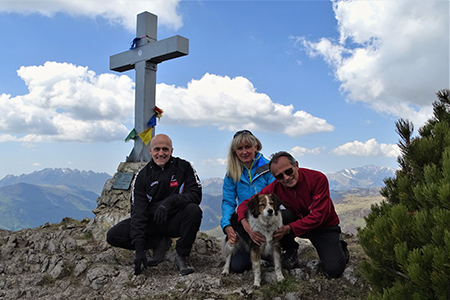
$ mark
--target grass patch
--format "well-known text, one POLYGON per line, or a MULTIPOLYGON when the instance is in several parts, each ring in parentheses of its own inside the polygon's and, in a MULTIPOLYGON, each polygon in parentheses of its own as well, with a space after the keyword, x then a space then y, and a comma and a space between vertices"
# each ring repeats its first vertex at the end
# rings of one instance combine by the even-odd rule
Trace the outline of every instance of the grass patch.
POLYGON ((254 291, 254 296, 259 297, 263 297, 263 299, 272 299, 281 295, 285 295, 285 294, 290 292, 294 292, 298 290, 297 285, 297 280, 293 277, 292 276, 288 276, 283 282, 271 284, 267 284, 263 285, 260 289, 254 291))
POLYGON ((55 279, 52 278, 49 274, 45 274, 43 277, 42 281, 41 282, 42 285, 53 285, 55 283, 55 279))
POLYGON ((92 239, 93 237, 92 231, 87 231, 85 232, 81 235, 81 239, 88 240, 92 239))

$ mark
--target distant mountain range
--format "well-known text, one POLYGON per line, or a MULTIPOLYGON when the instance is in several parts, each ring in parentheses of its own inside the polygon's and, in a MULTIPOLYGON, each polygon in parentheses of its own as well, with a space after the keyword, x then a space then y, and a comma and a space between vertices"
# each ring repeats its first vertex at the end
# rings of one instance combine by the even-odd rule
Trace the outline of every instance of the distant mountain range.
POLYGON ((330 190, 346 190, 356 188, 367 188, 382 187, 385 185, 383 180, 389 177, 394 177, 395 173, 394 169, 387 167, 380 167, 372 165, 368 165, 352 169, 344 169, 339 171, 335 173, 325 174, 328 178, 329 182, 330 190))
POLYGON ((106 173, 98 173, 91 171, 80 171, 76 169, 73 170, 69 168, 45 168, 45 169, 27 174, 23 174, 18 176, 10 175, 5 176, 0 182, 0 187, 7 186, 19 183, 27 183, 35 185, 51 185, 53 186, 62 185, 93 192, 97 194, 101 194, 102 189, 106 181, 113 177, 106 173))
POLYGON ((80 189, 71 188, 64 185, 52 186, 38 185, 34 185, 26 183, 18 183, 8 186, 0 187, 0 229, 17 230, 24 228, 34 228, 46 223, 58 223, 65 217, 69 217, 81 220, 86 217, 94 217, 92 211, 97 205, 96 200, 99 195, 93 192, 80 189))
MULTIPOLYGON (((0 229, 17 230, 28 227, 32 228, 37 227, 47 222, 54 223, 60 222, 65 216, 77 219, 90 218, 94 216, 92 211, 97 205, 96 200, 99 196, 106 181, 112 177, 106 173, 98 173, 91 171, 84 171, 56 168, 48 168, 28 174, 23 174, 19 176, 9 175, 0 180, 0 229)), ((374 196, 378 191, 377 187, 384 186, 383 179, 394 176, 395 172, 393 169, 370 165, 353 169, 346 169, 330 174, 326 174, 329 180, 332 198, 336 204, 349 195, 357 193, 349 190, 357 188, 358 197, 374 196)), ((203 212, 202 231, 208 231, 218 227, 221 216, 222 188, 223 178, 212 178, 203 180, 203 197, 201 205, 203 212)))
POLYGON ((58 223, 65 217, 69 217, 77 219, 90 218, 94 217, 92 211, 97 205, 96 200, 100 195, 105 182, 112 177, 106 173, 96 173, 92 171, 83 171, 68 169, 54 168, 56 169, 48 168, 28 174, 23 174, 19 176, 9 175, 5 176, 0 182, 0 229, 17 230, 24 228, 34 228, 46 223, 58 223))

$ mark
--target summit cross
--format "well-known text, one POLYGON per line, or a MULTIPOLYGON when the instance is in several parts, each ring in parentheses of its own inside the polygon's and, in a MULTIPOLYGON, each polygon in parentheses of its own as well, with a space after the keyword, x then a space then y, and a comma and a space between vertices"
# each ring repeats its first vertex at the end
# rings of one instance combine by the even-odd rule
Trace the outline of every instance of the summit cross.
MULTIPOLYGON (((144 12, 137 15, 136 42, 136 47, 124 52, 110 56, 110 69, 121 73, 135 68, 135 130, 137 135, 148 128, 147 123, 154 114, 157 64, 161 62, 182 56, 187 55, 189 51, 189 40, 178 35, 163 40, 157 41, 157 16, 148 12, 144 12)), ((126 160, 128 162, 145 162, 150 161, 150 154, 149 149, 139 137, 134 140, 134 147, 126 160)), ((153 129, 152 138, 155 134, 153 129)))

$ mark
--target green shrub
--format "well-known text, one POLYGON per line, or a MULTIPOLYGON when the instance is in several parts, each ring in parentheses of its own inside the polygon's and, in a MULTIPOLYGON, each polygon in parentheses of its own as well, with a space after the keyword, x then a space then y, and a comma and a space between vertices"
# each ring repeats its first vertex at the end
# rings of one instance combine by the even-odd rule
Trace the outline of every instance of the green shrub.
POLYGON ((402 154, 398 159, 400 169, 396 172, 396 176, 385 180, 386 185, 380 193, 387 199, 380 204, 372 206, 372 211, 366 218, 366 227, 359 230, 358 235, 361 244, 369 259, 361 264, 364 275, 373 287, 373 292, 369 295, 369 299, 450 299, 450 128, 450 90, 446 89, 437 93, 438 101, 433 103, 433 116, 418 132, 419 136, 413 137, 414 127, 409 121, 399 120, 396 124, 397 132, 400 136, 399 146, 402 154))

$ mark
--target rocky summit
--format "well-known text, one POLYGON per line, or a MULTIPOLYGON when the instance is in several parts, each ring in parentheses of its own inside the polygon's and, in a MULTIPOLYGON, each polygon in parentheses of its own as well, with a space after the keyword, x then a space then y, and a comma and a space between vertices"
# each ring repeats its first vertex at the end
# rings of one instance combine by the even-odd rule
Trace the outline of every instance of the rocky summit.
MULTIPOLYGON (((107 181, 101 196, 97 199, 98 207, 94 210, 95 218, 79 220, 64 218, 60 224, 45 224, 37 228, 14 231, 0 230, 0 299, 173 299, 341 299, 366 299, 369 286, 359 274, 358 265, 365 257, 356 237, 352 235, 345 235, 351 255, 350 262, 341 278, 331 280, 322 275, 315 251, 307 240, 298 239, 300 246, 299 256, 301 264, 299 268, 292 270, 282 270, 286 279, 283 283, 274 283, 274 267, 269 263, 262 264, 263 279, 261 288, 257 290, 252 288, 253 276, 251 271, 240 274, 231 273, 227 278, 221 275, 224 260, 221 255, 220 240, 199 231, 191 255, 191 260, 196 269, 195 273, 185 276, 180 275, 174 264, 174 241, 163 262, 157 266, 144 269, 141 275, 135 277, 133 262, 135 252, 112 247, 105 242, 105 235, 108 228, 129 214, 129 190, 114 190, 113 185, 116 175, 107 181)), ((136 163, 121 163, 117 172, 137 172, 142 166, 136 163)))

